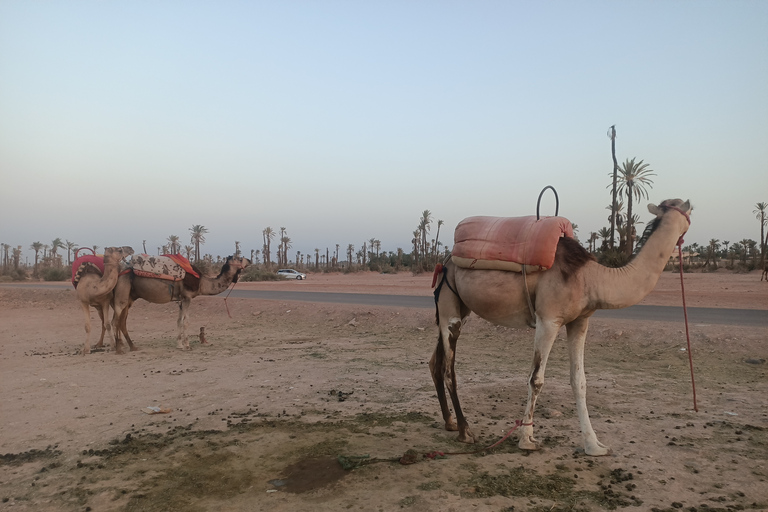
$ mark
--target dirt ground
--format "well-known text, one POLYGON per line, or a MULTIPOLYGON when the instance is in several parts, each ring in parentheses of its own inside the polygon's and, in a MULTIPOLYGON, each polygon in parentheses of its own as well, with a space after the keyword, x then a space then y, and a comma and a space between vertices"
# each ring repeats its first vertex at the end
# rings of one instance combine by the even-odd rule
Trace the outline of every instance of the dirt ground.
MULTIPOLYGON (((515 435, 488 453, 424 458, 422 453, 464 451, 493 444, 521 417, 526 398, 526 377, 531 364, 533 331, 499 328, 473 316, 463 331, 458 345, 457 370, 461 402, 480 442, 475 447, 455 442, 456 432, 445 432, 427 363, 436 342, 433 310, 229 298, 230 319, 221 296, 195 298, 191 310, 192 351, 175 349, 177 305, 134 304, 128 326, 140 351, 118 356, 110 348, 82 357, 83 317, 72 290, 50 287, 32 289, 2 284, 0 294, 0 509, 25 511, 308 510, 528 511, 667 510, 711 511, 768 509, 768 332, 763 328, 698 324, 691 327, 699 412, 694 412, 683 323, 593 319, 588 337, 586 359, 589 410, 600 441, 614 449, 611 456, 596 458, 584 455, 568 374, 567 350, 562 333, 552 353, 535 420, 535 433, 545 446, 536 453, 518 451, 515 435), (200 345, 196 334, 204 326, 209 346, 200 345), (413 464, 398 463, 408 450, 414 450, 413 464), (148 406, 169 412, 147 415, 148 406)), ((303 282, 239 283, 238 288, 428 295, 431 276, 361 274, 311 275, 303 282)), ((768 309, 768 286, 758 274, 685 274, 688 306, 768 309)), ((667 272, 643 304, 680 305, 679 275, 667 272)))

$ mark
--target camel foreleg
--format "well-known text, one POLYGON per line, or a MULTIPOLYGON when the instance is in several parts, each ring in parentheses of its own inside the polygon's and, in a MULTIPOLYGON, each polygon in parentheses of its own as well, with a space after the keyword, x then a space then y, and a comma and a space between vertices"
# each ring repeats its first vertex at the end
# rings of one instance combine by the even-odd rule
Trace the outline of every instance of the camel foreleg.
POLYGON ((528 383, 528 399, 522 423, 520 437, 518 445, 520 449, 532 451, 540 449, 540 444, 533 436, 533 417, 537 398, 543 386, 547 361, 561 324, 550 321, 545 321, 537 313, 536 318, 536 327, 534 345, 534 357, 528 383))
POLYGON ((90 353, 91 349, 90 344, 91 329, 90 306, 87 302, 82 302, 81 305, 85 315, 85 325, 86 339, 84 343, 82 354, 84 356, 90 353))
POLYGON ((611 449, 599 442, 590 421, 586 401, 586 381, 584 369, 584 348, 589 319, 582 317, 566 325, 568 337, 570 362, 570 381, 576 404, 586 454, 593 456, 601 456, 611 454, 611 449))

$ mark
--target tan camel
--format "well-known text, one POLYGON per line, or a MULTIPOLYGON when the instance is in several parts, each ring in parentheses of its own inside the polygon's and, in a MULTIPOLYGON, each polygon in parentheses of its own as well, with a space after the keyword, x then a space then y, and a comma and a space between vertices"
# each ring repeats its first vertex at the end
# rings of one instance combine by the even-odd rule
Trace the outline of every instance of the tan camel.
POLYGON ((241 271, 251 264, 249 260, 245 258, 228 257, 220 273, 216 278, 204 277, 197 278, 188 273, 182 281, 170 281, 159 279, 136 276, 133 272, 120 276, 115 289, 113 305, 114 310, 113 325, 116 346, 120 344, 120 334, 124 335, 131 351, 136 350, 127 330, 127 318, 129 310, 135 300, 142 299, 155 304, 162 304, 178 300, 180 308, 177 324, 178 329, 177 338, 177 348, 189 350, 190 346, 186 332, 188 321, 188 313, 191 300, 199 295, 216 295, 227 289, 231 283, 236 282, 241 271))
MULTIPOLYGON (((83 356, 91 352, 90 341, 91 329, 90 308, 92 305, 97 311, 101 320, 102 330, 98 346, 103 346, 105 331, 110 331, 111 338, 111 325, 107 320, 112 294, 118 280, 119 268, 119 262, 125 257, 134 253, 132 247, 106 247, 104 257, 104 275, 95 272, 84 274, 77 283, 76 294, 84 312, 86 320, 85 324, 86 338, 82 352, 83 356)), ((118 351, 117 344, 114 349, 118 351)))
POLYGON ((586 453, 594 456, 607 455, 611 450, 598 441, 589 418, 586 402, 586 382, 583 363, 585 341, 589 318, 597 309, 623 308, 637 303, 652 291, 675 245, 689 227, 690 204, 679 199, 665 200, 658 206, 648 204, 649 211, 657 216, 651 234, 636 257, 622 268, 608 268, 599 264, 572 238, 560 238, 554 264, 549 270, 526 274, 495 270, 461 269, 451 262, 446 263, 442 286, 436 292, 437 321, 439 329, 438 343, 429 364, 447 430, 459 432, 458 440, 469 443, 476 441, 460 408, 454 366, 456 345, 462 326, 472 311, 494 324, 523 329, 535 322, 534 352, 532 368, 528 381, 528 400, 522 420, 519 447, 524 450, 536 450, 540 445, 533 436, 533 417, 536 401, 543 384, 547 360, 559 329, 565 324, 570 358, 570 383, 574 394, 586 453), (457 419, 452 418, 446 399, 445 387, 447 387, 457 419), (527 278, 527 286, 535 314, 530 309, 523 280, 527 278))

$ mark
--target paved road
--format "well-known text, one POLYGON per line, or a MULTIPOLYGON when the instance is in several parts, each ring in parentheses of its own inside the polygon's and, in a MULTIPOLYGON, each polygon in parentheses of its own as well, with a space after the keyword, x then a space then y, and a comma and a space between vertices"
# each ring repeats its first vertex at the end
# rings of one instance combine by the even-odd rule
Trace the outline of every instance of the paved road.
MULTIPOLYGON (((271 300, 299 301, 319 303, 336 303, 378 306, 390 306, 434 309, 433 297, 396 295, 362 294, 322 292, 238 290, 234 288, 230 297, 253 298, 271 300)), ((758 310, 709 308, 688 308, 689 323, 698 324, 717 324, 768 327, 768 310, 758 310)), ((683 307, 636 305, 628 308, 613 310, 598 310, 593 317, 611 319, 627 319, 669 321, 684 321, 683 307)))
MULTIPOLYGON (((324 292, 244 290, 235 288, 231 293, 231 297, 255 299, 348 304, 376 306, 422 308, 431 309, 435 307, 432 296, 421 296, 366 294, 324 292)), ((754 327, 768 327, 768 310, 705 308, 692 307, 688 309, 689 321, 693 324, 707 324, 736 325, 754 327)), ((670 321, 683 321, 684 317, 682 307, 638 305, 616 310, 600 310, 595 313, 594 318, 670 321)), ((4 284, 0 286, 25 288, 56 289, 71 288, 71 284, 51 285, 28 284, 4 284)))

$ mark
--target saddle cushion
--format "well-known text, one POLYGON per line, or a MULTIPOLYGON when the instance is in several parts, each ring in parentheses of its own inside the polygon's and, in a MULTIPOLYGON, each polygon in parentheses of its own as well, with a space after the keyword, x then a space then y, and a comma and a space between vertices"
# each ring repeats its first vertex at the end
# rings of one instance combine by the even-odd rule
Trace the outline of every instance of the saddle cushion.
POLYGON ((573 230, 570 221, 562 217, 545 217, 538 219, 534 216, 506 218, 500 217, 477 216, 462 220, 455 229, 452 259, 456 265, 463 268, 503 270, 521 272, 524 264, 526 272, 547 270, 553 266, 558 242, 562 236, 573 237, 573 230))
POLYGON ((93 254, 77 257, 72 265, 72 285, 76 288, 82 276, 88 273, 97 273, 102 276, 104 272, 104 263, 103 256, 97 256, 93 254))
POLYGON ((200 276, 193 269, 191 265, 187 259, 180 255, 172 255, 152 256, 145 254, 141 254, 132 256, 131 267, 135 275, 142 277, 154 278, 175 281, 179 281, 183 279, 188 272, 198 277, 200 276))

